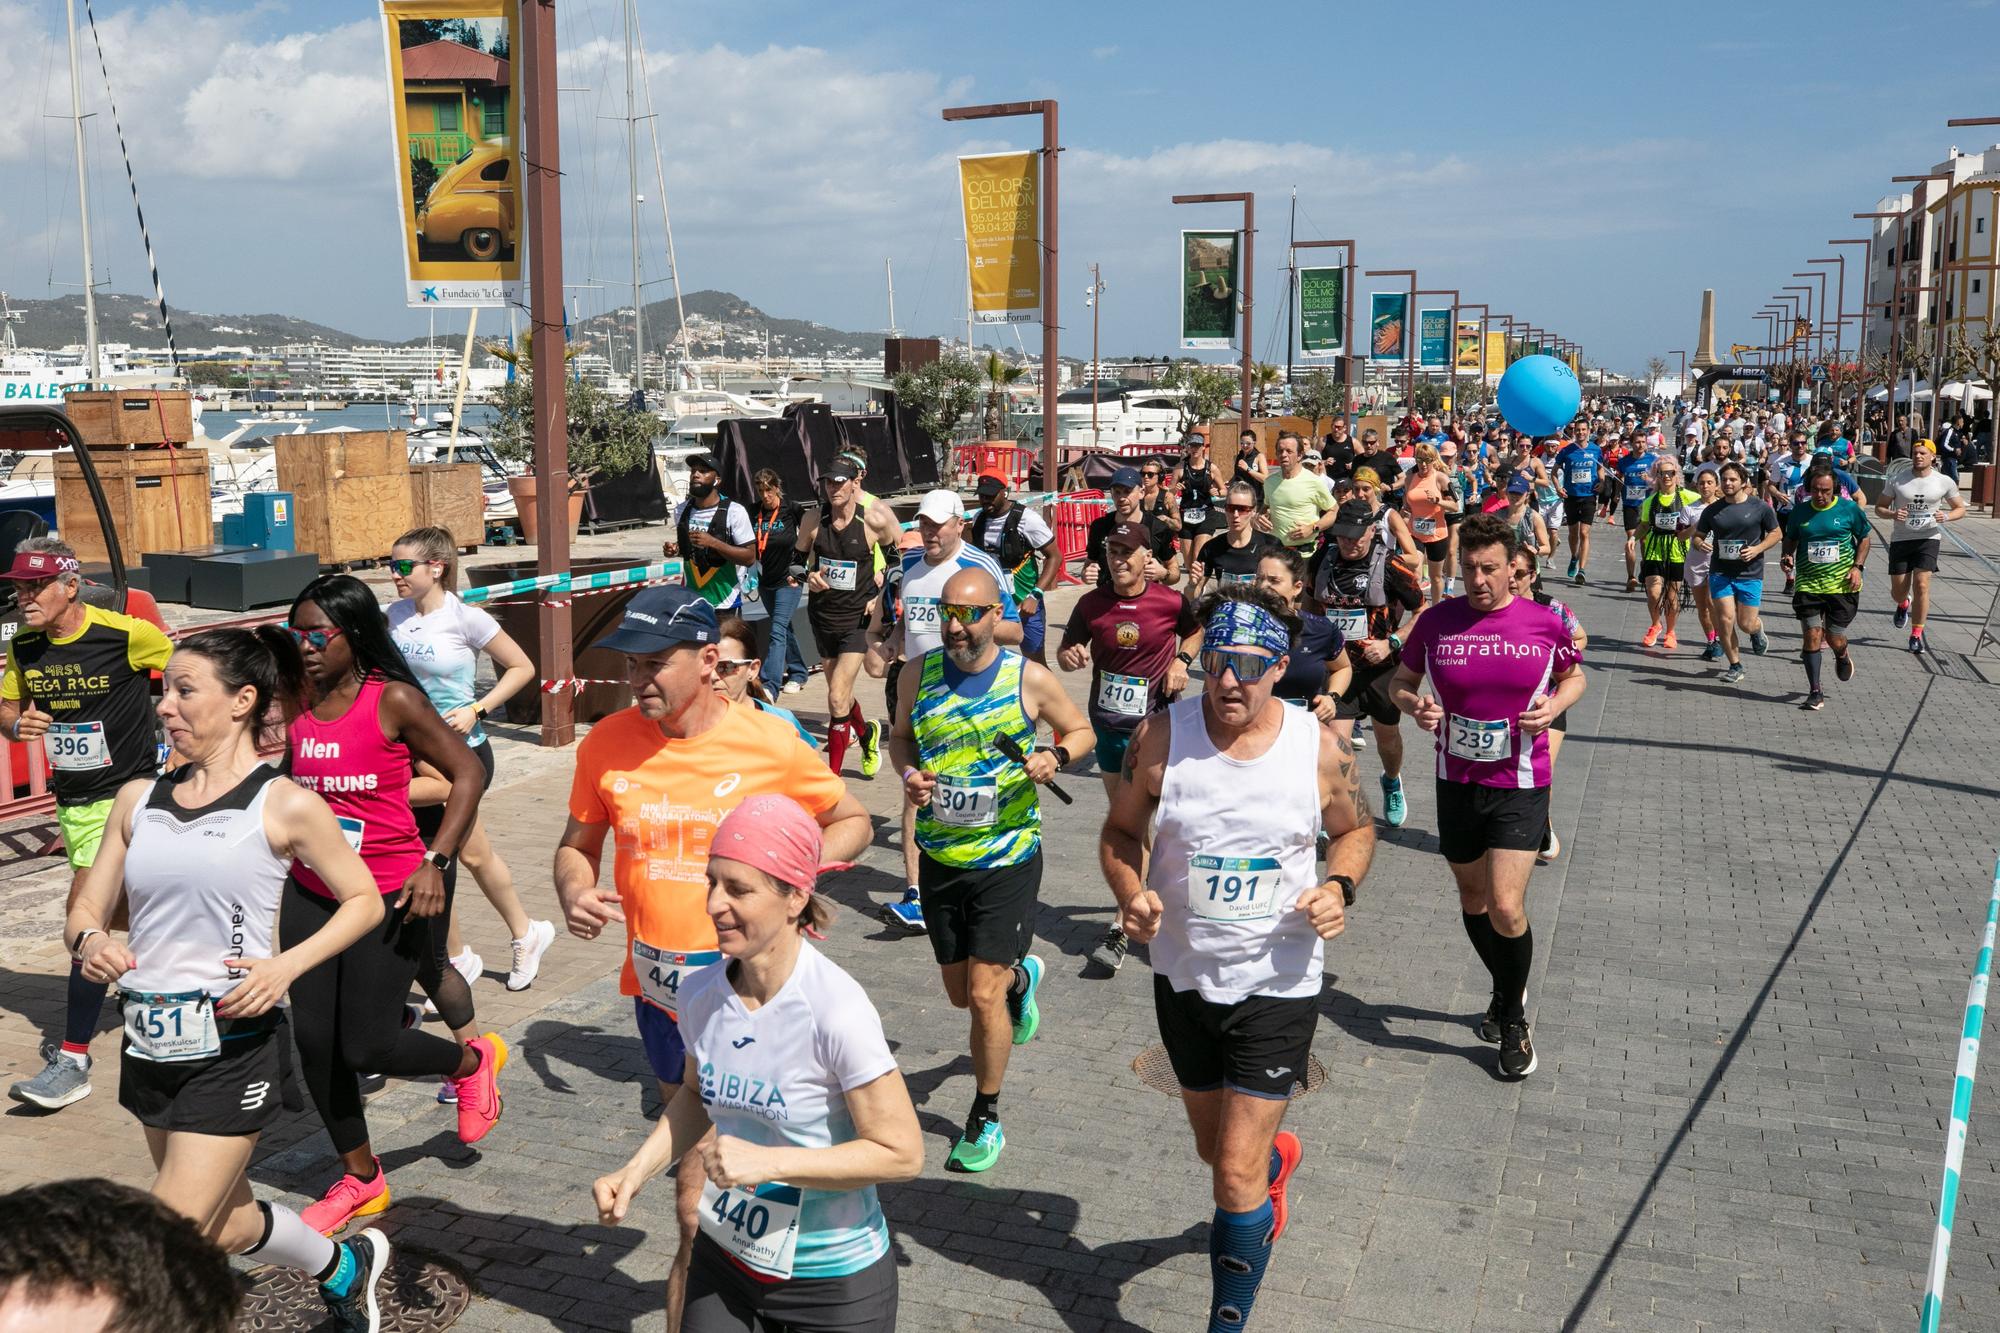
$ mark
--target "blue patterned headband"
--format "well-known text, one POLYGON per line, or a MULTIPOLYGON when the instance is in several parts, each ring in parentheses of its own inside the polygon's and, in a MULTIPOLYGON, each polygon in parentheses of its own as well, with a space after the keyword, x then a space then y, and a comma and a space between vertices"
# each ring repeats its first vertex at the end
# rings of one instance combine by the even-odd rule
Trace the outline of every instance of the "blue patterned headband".
POLYGON ((1289 653, 1291 641, 1289 632, 1278 618, 1260 606, 1245 600, 1227 599, 1218 602, 1204 625, 1203 650, 1254 647, 1266 649, 1274 658, 1289 653))

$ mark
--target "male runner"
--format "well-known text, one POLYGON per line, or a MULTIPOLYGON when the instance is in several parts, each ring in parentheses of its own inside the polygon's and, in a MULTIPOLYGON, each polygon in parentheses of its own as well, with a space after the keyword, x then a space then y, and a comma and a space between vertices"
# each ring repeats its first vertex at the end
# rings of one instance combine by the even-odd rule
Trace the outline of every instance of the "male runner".
MULTIPOLYGON (((686 1054, 678 1023, 678 994, 692 970, 720 960, 716 930, 707 910, 706 864, 711 836, 725 815, 751 795, 786 794, 814 815, 823 832, 826 859, 853 860, 871 839, 870 816, 839 779, 783 720, 731 702, 717 690, 719 624, 712 606, 688 587, 669 586, 639 591, 630 602, 619 627, 596 644, 623 653, 635 704, 598 722, 579 744, 566 827, 554 859, 554 884, 571 933, 589 941, 610 925, 623 925, 626 944, 619 991, 632 997, 636 1026, 665 1103, 682 1082, 686 1054), (597 887, 607 832, 614 838, 613 890, 597 887)), ((704 1172, 683 1167, 678 1188, 680 1247, 668 1282, 668 1327, 677 1329, 704 1172)))
POLYGON ((881 507, 884 518, 862 503, 858 469, 843 455, 822 472, 820 479, 825 511, 818 520, 807 519, 809 563, 807 613, 819 655, 824 662, 829 723, 826 744, 827 765, 838 774, 849 744, 860 745, 862 777, 872 777, 879 770, 882 723, 863 718, 853 687, 866 657, 868 621, 879 597, 882 577, 873 562, 883 549, 895 550, 901 533, 886 505, 881 507))
POLYGON ((1937 470, 1937 447, 1931 440, 1915 439, 1911 451, 1912 474, 1886 486, 1875 507, 1877 514, 1896 520, 1890 537, 1889 566, 1892 598, 1896 604, 1894 623, 1898 629, 1910 626, 1909 652, 1920 653, 1926 650, 1925 630, 1932 574, 1937 570, 1941 543, 1941 523, 1962 519, 1968 511, 1955 480, 1937 470))
POLYGON ((1670 653, 1677 648, 1676 626, 1690 531, 1697 516, 1691 509, 1699 502, 1699 495, 1681 485, 1681 464, 1671 457, 1661 457, 1653 467, 1653 487, 1643 501, 1640 510, 1641 576, 1652 622, 1640 641, 1643 647, 1651 648, 1657 643, 1670 653))
POLYGON ((1202 609, 1204 690, 1144 720, 1126 753, 1126 779, 1114 790, 1102 837, 1099 860, 1129 936, 1151 944, 1156 1016, 1201 1159, 1212 1173, 1210 1330, 1234 1333, 1246 1326, 1275 1241, 1288 1223, 1287 1183, 1303 1154, 1297 1136, 1279 1131, 1288 1098, 1307 1068, 1324 978, 1324 943, 1344 929, 1344 902, 1372 861, 1375 837, 1350 748, 1338 730, 1273 697, 1297 623, 1268 591, 1231 587, 1206 600, 1202 609), (1314 829, 1323 827, 1331 839, 1324 878, 1316 865, 1314 829))
MULTIPOLYGON (((1088 713, 1096 736, 1096 760, 1108 795, 1116 791, 1130 737, 1144 718, 1162 709, 1186 687, 1188 669, 1199 646, 1200 626, 1186 597, 1176 590, 1148 582, 1145 576, 1149 535, 1141 524, 1120 525, 1107 537, 1106 558, 1113 575, 1110 589, 1091 589, 1074 605, 1057 660, 1066 672, 1092 668, 1088 713)), ((1114 925, 1090 954, 1091 961, 1110 973, 1120 968, 1129 944, 1125 934, 1114 925)))
POLYGON ((1622 502, 1622 515, 1625 534, 1625 559, 1628 575, 1626 592, 1636 591, 1639 587, 1640 525, 1640 510, 1653 486, 1653 467, 1662 459, 1650 445, 1632 447, 1618 466, 1618 481, 1622 502))
MULTIPOLYGON (((117 792, 126 781, 155 774, 159 761, 150 672, 163 669, 173 649, 164 632, 145 621, 84 603, 79 562, 72 548, 54 537, 39 537, 20 542, 4 578, 15 583, 22 624, 7 646, 4 675, 0 675, 0 729, 17 743, 42 738, 57 800, 57 819, 72 874, 67 907, 73 907, 85 873, 94 859, 117 792)), ((71 961, 62 1040, 46 1046, 42 1071, 9 1087, 9 1097, 51 1112, 91 1094, 89 1045, 97 1026, 107 987, 84 976, 80 962, 71 961)))
POLYGON ((1733 461, 1723 464, 1719 472, 1723 500, 1706 508, 1698 521, 1694 543, 1711 551, 1709 590, 1721 647, 1728 664, 1720 676, 1722 683, 1735 684, 1746 674, 1740 660, 1738 626, 1749 633, 1752 652, 1761 657, 1769 645, 1760 620, 1765 552, 1779 541, 1781 529, 1769 504, 1751 494, 1744 464, 1733 461))
POLYGON ((1333 539, 1322 558, 1314 585, 1326 617, 1342 635, 1353 673, 1340 701, 1344 709, 1353 709, 1357 734, 1362 718, 1369 718, 1381 758, 1385 821, 1393 827, 1403 826, 1407 816, 1407 802, 1401 776, 1405 750, 1399 728, 1401 714, 1388 690, 1402 649, 1397 632, 1406 615, 1422 605, 1422 591, 1413 577, 1402 577, 1391 565, 1392 551, 1365 499, 1344 501, 1329 532, 1333 539))
POLYGON ((1855 668, 1848 652, 1846 629, 1856 614, 1867 554, 1872 540, 1872 528, 1861 506, 1838 493, 1837 470, 1829 460, 1818 460, 1807 473, 1806 498, 1793 509, 1784 532, 1782 566, 1797 581, 1792 605, 1803 630, 1802 660, 1809 688, 1802 709, 1816 711, 1824 707, 1821 673, 1823 644, 1833 647, 1836 679, 1844 683, 1852 678, 1855 668))
POLYGON ((1036 993, 1045 968, 1031 952, 1042 867, 1040 803, 1034 784, 1048 781, 1072 759, 1068 744, 1081 750, 1094 744, 1093 728, 1047 669, 999 646, 1002 588, 987 568, 954 571, 941 588, 942 646, 909 657, 889 746, 915 819, 924 918, 947 996, 954 1007, 970 1010, 975 1096, 963 1133, 950 1152, 947 1168, 976 1174, 994 1166, 1006 1144, 998 1104, 1011 1047, 1031 1040, 1041 1025, 1036 993), (1000 736, 1011 737, 1026 762, 1008 759, 993 743, 1000 736), (1060 740, 1052 746, 1037 746, 1037 726, 1045 721, 1060 740))
POLYGON ((1152 535, 1152 562, 1148 564, 1147 577, 1152 582, 1171 585, 1180 582, 1183 566, 1174 535, 1147 523, 1143 511, 1142 476, 1137 468, 1122 466, 1115 470, 1106 487, 1112 502, 1110 511, 1093 519, 1087 529, 1083 580, 1100 588, 1109 587, 1110 578, 1104 557, 1105 536, 1119 524, 1139 523, 1147 526, 1152 535))
POLYGON ((1514 1080, 1533 1072, 1538 1063, 1525 1010, 1525 989, 1532 965, 1533 941, 1525 893, 1547 827, 1552 769, 1547 730, 1583 694, 1584 682, 1572 637, 1557 612, 1512 592, 1511 561, 1520 544, 1511 527, 1494 516, 1474 516, 1461 525, 1461 566, 1467 593, 1430 608, 1409 630, 1391 691, 1399 707, 1437 737, 1437 814, 1442 852, 1457 884, 1465 929, 1493 981, 1493 995, 1478 1035, 1500 1045, 1499 1070, 1514 1080), (1428 675, 1433 695, 1417 692, 1428 675))
POLYGON ((1063 568, 1053 532, 1039 514, 1012 501, 1005 478, 990 471, 979 476, 976 491, 981 506, 971 526, 971 544, 993 555, 1012 579, 1011 590, 1022 622, 1022 650, 1025 655, 1046 666, 1044 647, 1046 628, 1045 593, 1057 583, 1063 568))
POLYGON ((1304 469, 1302 460, 1303 442, 1297 432, 1285 431, 1277 437, 1275 448, 1277 467, 1266 476, 1263 485, 1263 498, 1272 536, 1285 545, 1308 556, 1319 543, 1319 534, 1332 524, 1336 504, 1327 480, 1304 469))
POLYGON ((1563 517, 1567 528, 1570 551, 1568 575, 1577 586, 1585 583, 1592 524, 1595 514, 1599 476, 1606 466, 1600 445, 1596 441, 1583 438, 1580 425, 1575 436, 1553 457, 1552 467, 1564 496, 1563 517))
POLYGON ((697 454, 688 459, 689 493, 676 510, 673 536, 663 544, 664 555, 684 560, 686 586, 696 590, 716 608, 727 609, 739 606, 743 571, 757 562, 756 533, 745 508, 720 493, 719 472, 711 455, 697 454))

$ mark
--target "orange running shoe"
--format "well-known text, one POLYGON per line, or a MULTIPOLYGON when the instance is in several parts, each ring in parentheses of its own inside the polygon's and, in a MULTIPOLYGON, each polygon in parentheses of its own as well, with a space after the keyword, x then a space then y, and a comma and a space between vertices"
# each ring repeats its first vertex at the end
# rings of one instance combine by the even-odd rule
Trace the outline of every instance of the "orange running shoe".
POLYGON ((1677 636, 1674 632, 1668 631, 1661 642, 1662 649, 1669 651, 1677 650, 1678 644, 1677 636))
POLYGON ((498 1121, 502 1112, 502 1101, 497 1085, 497 1077, 507 1060, 508 1049, 503 1039, 496 1033, 489 1032, 468 1042, 469 1047, 479 1052, 481 1059, 478 1068, 470 1075, 455 1081, 458 1098, 458 1133, 462 1142, 469 1145, 479 1142, 498 1121))
POLYGON ((1273 1150, 1279 1159, 1279 1168, 1271 1183, 1269 1192, 1273 1210, 1273 1224, 1271 1238, 1273 1243, 1283 1234, 1288 1221, 1288 1206, 1287 1187, 1289 1179, 1303 1158, 1302 1145, 1294 1134, 1281 1130, 1275 1136, 1273 1150))
POLYGON ((345 1226, 355 1217, 376 1215, 386 1210, 392 1199, 379 1158, 374 1161, 375 1174, 372 1179, 364 1181, 351 1174, 343 1174, 317 1202, 305 1208, 301 1215, 306 1224, 322 1234, 330 1236, 345 1226))
POLYGON ((1661 633, 1661 626, 1657 624, 1652 624, 1642 637, 1642 647, 1650 649, 1654 646, 1661 633))

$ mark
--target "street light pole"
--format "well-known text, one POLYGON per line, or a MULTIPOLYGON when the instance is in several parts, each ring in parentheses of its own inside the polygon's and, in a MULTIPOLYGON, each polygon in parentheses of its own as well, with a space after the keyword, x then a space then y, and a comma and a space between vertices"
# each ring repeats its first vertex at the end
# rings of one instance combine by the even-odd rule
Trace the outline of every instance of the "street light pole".
POLYGON ((1355 357, 1354 331, 1356 243, 1354 239, 1309 240, 1293 239, 1292 250, 1312 248, 1343 248, 1346 257, 1344 262, 1345 274, 1342 288, 1344 326, 1342 350, 1348 365, 1343 377, 1344 395, 1343 414, 1351 421, 1355 387, 1356 366, 1365 366, 1365 359, 1355 357))
POLYGON ((1414 373, 1417 356, 1416 342, 1410 324, 1416 318, 1417 270, 1411 269, 1366 270, 1365 276, 1380 277, 1407 276, 1409 280, 1408 304, 1406 310, 1403 333, 1405 358, 1405 418, 1414 410, 1414 373))
POLYGON ((1035 115, 1041 117, 1043 129, 1042 213, 1043 435, 1043 485, 1053 487, 1058 473, 1058 444, 1057 403, 1059 379, 1059 236, 1058 188, 1059 166, 1058 102, 1052 98, 1028 101, 943 108, 941 115, 945 122, 1035 115))
POLYGON ((1088 303, 1092 311, 1092 441, 1095 445, 1098 441, 1099 388, 1101 379, 1099 356, 1099 321, 1101 296, 1105 289, 1101 281, 1100 264, 1093 262, 1090 266, 1092 278, 1088 294, 1088 303))
MULTIPOLYGON (((1477 309, 1480 313, 1478 342, 1475 351, 1474 377, 1479 386, 1480 398, 1484 401, 1486 388, 1485 373, 1485 352, 1488 322, 1490 311, 1487 303, 1462 302, 1461 309, 1467 311, 1477 309)), ((1454 324, 1453 336, 1454 356, 1454 381, 1456 356, 1455 351, 1457 330, 1454 324)))
POLYGON ((1241 312, 1239 318, 1242 343, 1239 429, 1244 432, 1250 431, 1253 348, 1254 238, 1254 192, 1174 195, 1171 201, 1176 205, 1206 203, 1241 202, 1243 213, 1244 260, 1240 274, 1241 312))
MULTIPOLYGON (((1458 319, 1460 293, 1458 289, 1425 289, 1415 294, 1420 295, 1448 295, 1451 299, 1449 331, 1446 340, 1446 365, 1448 384, 1447 395, 1456 403, 1456 387, 1455 344, 1458 319)), ((1419 319, 1419 333, 1421 333, 1421 319, 1419 319)))

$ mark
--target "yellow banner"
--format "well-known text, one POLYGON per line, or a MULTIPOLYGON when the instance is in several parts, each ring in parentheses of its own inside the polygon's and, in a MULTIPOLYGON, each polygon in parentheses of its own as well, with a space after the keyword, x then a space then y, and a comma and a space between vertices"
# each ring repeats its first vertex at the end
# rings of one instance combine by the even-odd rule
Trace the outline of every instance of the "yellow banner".
POLYGON ((958 159, 973 317, 979 323, 1034 322, 1041 318, 1042 288, 1040 154, 1035 151, 967 156, 958 159))
POLYGON ((1488 331, 1486 340, 1485 373, 1489 375, 1503 375, 1507 367, 1507 354, 1506 333, 1502 330, 1488 331))
POLYGON ((1478 371, 1480 358, 1480 326, 1478 321, 1462 321, 1458 322, 1454 344, 1454 369, 1460 371, 1478 371))

